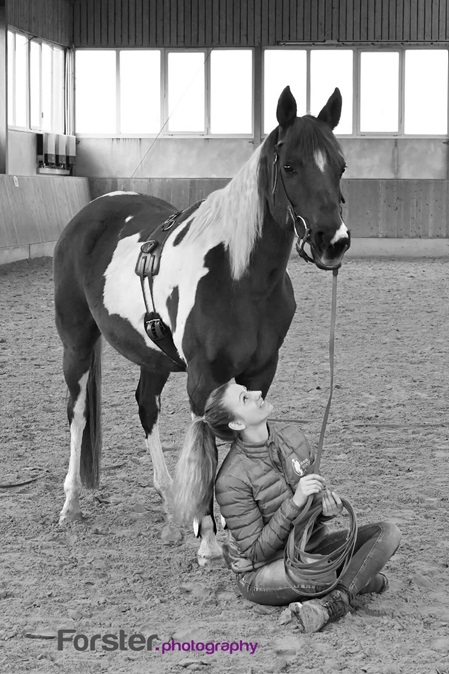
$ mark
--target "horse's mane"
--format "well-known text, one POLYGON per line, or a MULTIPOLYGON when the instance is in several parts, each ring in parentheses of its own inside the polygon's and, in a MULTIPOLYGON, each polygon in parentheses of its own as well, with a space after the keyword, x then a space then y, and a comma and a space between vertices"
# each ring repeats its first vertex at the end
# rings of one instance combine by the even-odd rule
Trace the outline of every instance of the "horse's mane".
MULTIPOLYGON (((276 128, 255 151, 227 186, 210 194, 192 218, 191 226, 185 240, 193 241, 208 228, 213 229, 214 233, 218 232, 229 253, 232 276, 236 280, 242 277, 248 266, 251 254, 257 239, 261 235, 265 208, 265 195, 269 190, 269 158, 274 150, 278 132, 276 128)), ((308 160, 312 160, 316 151, 325 152, 328 160, 335 168, 343 162, 343 154, 339 144, 329 127, 312 116, 307 115, 297 119, 295 124, 288 130, 286 138, 292 147, 292 152, 308 160)))
POLYGON ((261 233, 264 209, 263 201, 258 189, 258 170, 262 144, 254 152, 232 180, 225 187, 210 194, 193 217, 191 227, 185 241, 194 239, 207 229, 212 228, 219 233, 229 253, 232 275, 234 279, 239 279, 244 273, 248 265, 250 256, 256 241, 261 233))

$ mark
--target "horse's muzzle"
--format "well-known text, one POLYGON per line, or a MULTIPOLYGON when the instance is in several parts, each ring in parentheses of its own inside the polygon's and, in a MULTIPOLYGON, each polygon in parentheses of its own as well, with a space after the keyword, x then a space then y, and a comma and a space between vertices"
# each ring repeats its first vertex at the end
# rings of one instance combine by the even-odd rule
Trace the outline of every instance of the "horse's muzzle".
POLYGON ((310 245, 311 257, 304 251, 304 242, 297 241, 296 247, 298 254, 309 262, 313 262, 317 267, 323 270, 332 270, 339 269, 342 263, 345 252, 350 248, 351 242, 351 237, 349 229, 346 236, 338 239, 335 243, 331 243, 324 247, 311 236, 307 242, 310 245))

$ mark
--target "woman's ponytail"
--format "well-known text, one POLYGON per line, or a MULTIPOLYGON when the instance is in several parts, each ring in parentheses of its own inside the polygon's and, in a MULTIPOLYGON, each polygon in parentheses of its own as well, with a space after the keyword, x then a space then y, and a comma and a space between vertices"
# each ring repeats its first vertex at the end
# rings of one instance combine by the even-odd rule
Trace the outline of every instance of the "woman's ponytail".
POLYGON ((207 400, 203 417, 196 417, 188 429, 176 468, 173 489, 174 517, 181 522, 190 523, 194 520, 200 521, 205 515, 210 514, 210 505, 213 499, 215 479, 218 461, 218 453, 215 438, 217 437, 227 442, 233 442, 238 434, 228 426, 233 417, 223 402, 229 382, 212 391, 207 400))
POLYGON ((192 423, 187 432, 175 472, 173 487, 174 515, 179 522, 190 523, 196 518, 199 522, 209 511, 214 489, 215 476, 218 462, 218 453, 214 435, 211 429, 202 417, 198 417, 192 423))

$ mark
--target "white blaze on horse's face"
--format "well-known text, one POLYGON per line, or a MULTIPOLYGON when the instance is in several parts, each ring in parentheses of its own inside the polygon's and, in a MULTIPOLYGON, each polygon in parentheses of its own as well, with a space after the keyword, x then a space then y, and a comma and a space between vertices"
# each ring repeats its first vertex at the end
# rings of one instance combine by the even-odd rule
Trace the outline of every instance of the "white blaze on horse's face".
POLYGON ((347 240, 348 238, 349 231, 344 222, 342 220, 342 222, 339 228, 330 242, 331 245, 335 245, 337 243, 341 240, 347 240))
POLYGON ((319 149, 314 151, 314 159, 316 164, 320 171, 324 174, 326 168, 327 160, 326 162, 326 157, 323 151, 319 149))

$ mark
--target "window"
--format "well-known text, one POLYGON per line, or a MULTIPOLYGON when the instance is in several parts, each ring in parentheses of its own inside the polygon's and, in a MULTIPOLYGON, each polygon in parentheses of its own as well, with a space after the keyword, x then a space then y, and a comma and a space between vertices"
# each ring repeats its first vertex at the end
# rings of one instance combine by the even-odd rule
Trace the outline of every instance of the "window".
MULTIPOLYGON (((35 126, 44 131, 64 134, 64 53, 63 49, 43 43, 37 45, 41 49, 40 62, 40 113, 41 123, 35 126)), ((37 105, 32 99, 31 104, 31 110, 36 109, 37 105)))
POLYGON ((405 99, 404 132, 408 134, 446 134, 448 130, 448 50, 405 50, 405 99))
MULTIPOLYGON (((354 47, 330 48, 299 45, 264 49, 262 56, 262 100, 255 88, 253 49, 205 49, 187 50, 161 49, 102 49, 76 51, 76 132, 103 135, 251 135, 253 131, 253 117, 262 117, 262 132, 267 135, 277 125, 276 108, 280 93, 288 85, 296 99, 299 115, 318 114, 336 87, 340 89, 343 99, 342 115, 336 134, 445 135, 448 131, 448 49, 425 48, 419 49, 354 47)), ((48 128, 49 110, 49 46, 34 54, 31 46, 31 123, 35 128, 40 108, 44 114, 40 124, 48 128), (38 73, 41 80, 39 87, 35 83, 38 73)), ((16 123, 22 123, 27 90, 14 85, 9 107, 16 123)), ((9 63, 14 73, 23 71, 27 64, 16 50, 14 41, 14 59, 9 63)), ((55 90, 55 55, 52 51, 52 86, 55 90)), ((57 81, 63 80, 63 65, 59 67, 57 81)), ((53 120, 61 117, 62 106, 58 113, 53 109, 53 120)))
POLYGON ((172 133, 205 133, 205 52, 190 52, 169 52, 168 57, 168 111, 167 130, 172 133))
POLYGON ((15 34, 8 31, 7 38, 8 64, 8 115, 9 125, 13 126, 15 123, 15 86, 14 77, 15 67, 14 63, 15 45, 15 34))
POLYGON ((52 121, 51 130, 57 133, 63 134, 65 130, 65 64, 64 49, 53 46, 52 55, 52 121))
POLYGON ((120 54, 120 133, 158 133, 161 125, 160 114, 161 97, 160 86, 160 52, 156 50, 122 50, 120 54))
POLYGON ((81 50, 76 52, 75 71, 76 93, 75 102, 76 133, 86 133, 115 134, 117 130, 116 125, 116 50, 81 50))
POLYGON ((60 47, 30 38, 12 31, 8 31, 8 122, 10 126, 41 131, 49 131, 57 133, 64 133, 64 103, 65 97, 64 50, 60 47))
POLYGON ((28 39, 23 35, 8 31, 8 105, 9 125, 22 128, 28 128, 28 39))
POLYGON ((193 51, 165 50, 76 50, 76 87, 75 96, 76 118, 76 133, 109 135, 234 134, 251 135, 253 124, 253 49, 205 49, 193 51), (161 82, 165 82, 163 95, 161 82))
POLYGON ((360 132, 388 132, 397 133, 399 129, 399 52, 362 52, 360 67, 360 132))
POLYGON ((297 102, 299 117, 307 113, 307 51, 298 49, 279 49, 277 50, 264 50, 264 118, 263 129, 265 134, 269 133, 277 126, 276 113, 277 102, 281 93, 285 87, 289 86, 297 102))
POLYGON ((41 45, 33 40, 30 44, 30 127, 36 129, 40 130, 42 119, 41 88, 41 45))
POLYGON ((52 51, 50 45, 42 44, 42 51, 41 68, 42 78, 41 82, 42 96, 41 102, 42 118, 42 131, 51 131, 52 127, 52 51))
POLYGON ((335 49, 318 50, 312 49, 310 56, 311 60, 310 67, 310 83, 311 91, 310 110, 313 115, 317 116, 336 87, 340 89, 343 101, 342 115, 336 132, 340 134, 349 134, 353 133, 352 122, 353 78, 353 50, 335 49))
POLYGON ((211 134, 250 134, 252 130, 252 80, 252 52, 248 50, 231 50, 212 50, 210 61, 210 94, 211 98, 210 107, 211 113, 210 130, 211 134))

